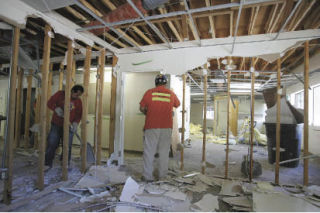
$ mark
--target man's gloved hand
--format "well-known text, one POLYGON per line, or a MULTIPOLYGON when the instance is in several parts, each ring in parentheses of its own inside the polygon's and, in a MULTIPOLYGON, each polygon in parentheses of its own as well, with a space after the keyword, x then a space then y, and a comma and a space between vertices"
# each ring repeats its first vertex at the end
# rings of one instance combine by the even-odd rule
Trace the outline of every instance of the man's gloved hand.
POLYGON ((60 117, 63 117, 64 116, 64 112, 62 108, 59 107, 55 108, 55 110, 56 114, 60 117))
POLYGON ((77 122, 73 122, 71 126, 71 130, 73 133, 77 132, 78 124, 77 122))

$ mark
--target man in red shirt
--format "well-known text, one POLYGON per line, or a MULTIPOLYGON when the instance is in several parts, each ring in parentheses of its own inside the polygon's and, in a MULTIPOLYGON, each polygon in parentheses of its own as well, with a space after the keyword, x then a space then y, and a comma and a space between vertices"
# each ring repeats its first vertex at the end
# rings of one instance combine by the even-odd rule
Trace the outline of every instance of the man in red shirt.
MULTIPOLYGON (((51 124, 51 128, 47 140, 48 143, 45 156, 45 165, 52 167, 54 156, 55 158, 55 152, 63 138, 64 109, 65 95, 65 91, 58 91, 52 96, 50 98, 47 103, 48 108, 52 110, 54 113, 52 117, 51 124)), ((82 102, 80 98, 84 91, 83 87, 80 85, 76 85, 71 88, 70 113, 70 124, 71 122, 69 137, 69 143, 68 161, 70 165, 72 142, 74 133, 77 131, 77 127, 81 119, 82 115, 82 102)))
POLYGON ((155 83, 156 87, 148 90, 144 95, 140 103, 140 111, 146 115, 145 121, 144 132, 144 153, 143 151, 144 166, 143 179, 147 181, 153 181, 153 176, 152 174, 153 170, 153 166, 154 156, 157 151, 159 154, 159 178, 162 178, 166 176, 168 171, 169 151, 170 149, 172 132, 173 120, 173 107, 179 107, 180 103, 177 97, 174 92, 166 88, 167 80, 167 76, 160 74, 156 76, 155 83))

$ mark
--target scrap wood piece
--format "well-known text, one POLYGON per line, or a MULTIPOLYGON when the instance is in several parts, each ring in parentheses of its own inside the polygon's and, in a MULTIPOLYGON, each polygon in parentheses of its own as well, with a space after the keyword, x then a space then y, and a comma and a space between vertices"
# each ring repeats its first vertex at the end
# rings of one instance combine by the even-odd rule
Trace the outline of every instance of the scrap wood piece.
POLYGON ((201 211, 206 212, 211 212, 215 211, 219 209, 219 205, 218 198, 217 196, 213 196, 212 194, 205 194, 201 200, 195 203, 190 207, 193 208, 195 207, 201 211))
POLYGON ((24 205, 29 204, 32 200, 36 200, 45 196, 54 191, 60 187, 68 186, 71 182, 72 181, 67 181, 65 182, 60 182, 49 186, 42 191, 39 192, 26 198, 26 197, 21 198, 17 200, 14 200, 11 205, 1 208, 1 211, 7 211, 5 212, 12 211, 24 205))
POLYGON ((251 208, 252 206, 251 202, 250 201, 247 197, 241 196, 239 197, 226 197, 222 198, 222 202, 223 201, 227 203, 232 206, 236 206, 240 207, 251 208))

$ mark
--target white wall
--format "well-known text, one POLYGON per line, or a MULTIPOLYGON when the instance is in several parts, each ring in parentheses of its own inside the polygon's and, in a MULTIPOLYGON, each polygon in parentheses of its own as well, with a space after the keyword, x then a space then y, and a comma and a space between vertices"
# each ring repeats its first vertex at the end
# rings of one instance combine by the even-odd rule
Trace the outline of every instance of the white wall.
MULTIPOLYGON (((222 135, 226 134, 227 119, 227 103, 226 99, 221 99, 223 100, 217 100, 218 104, 219 104, 218 109, 218 118, 217 135, 222 135)), ((239 131, 245 118, 246 117, 250 117, 250 107, 251 103, 249 95, 244 96, 239 96, 233 100, 239 100, 239 104, 238 125, 238 131, 239 131)), ((255 110, 254 120, 258 122, 257 123, 256 128, 258 128, 260 132, 264 133, 265 129, 263 124, 265 116, 265 109, 266 111, 265 103, 263 99, 259 98, 260 99, 255 99, 255 106, 254 104, 255 110)))
MULTIPOLYGON (((309 152, 313 153, 318 154, 320 153, 320 140, 319 142, 320 134, 320 127, 317 127, 312 125, 309 125, 309 152)), ((315 70, 320 69, 320 54, 318 54, 310 58, 309 64, 309 68, 310 72, 315 70)), ((304 85, 300 82, 286 88, 286 95, 290 95, 299 91, 303 90, 304 86, 304 85)), ((310 77, 309 82, 311 87, 315 85, 320 84, 320 73, 316 73, 311 76, 310 77)), ((302 64, 292 71, 295 73, 303 73, 304 69, 304 64, 302 64)), ((312 110, 311 105, 312 107, 312 91, 311 93, 309 89, 309 114, 311 114, 312 110)), ((315 103, 316 106, 320 107, 320 103, 315 103)), ((303 146, 303 141, 302 143, 302 148, 303 146)))
MULTIPOLYGON (((203 103, 191 103, 190 121, 191 123, 201 125, 202 127, 203 123, 203 103)), ((208 119, 207 117, 207 124, 206 122, 207 127, 213 128, 213 119, 208 119)), ((208 105, 206 106, 213 106, 213 103, 211 102, 206 104, 208 105)))
MULTIPOLYGON (((176 110, 178 118, 178 128, 182 128, 182 113, 183 89, 183 85, 182 78, 174 75, 171 75, 170 80, 170 88, 173 90, 180 102, 180 106, 176 110)), ((185 91, 185 108, 186 112, 185 115, 185 137, 183 138, 188 139, 190 136, 190 113, 191 109, 190 102, 190 88, 187 84, 186 86, 185 91)), ((179 135, 181 139, 181 132, 179 135)))

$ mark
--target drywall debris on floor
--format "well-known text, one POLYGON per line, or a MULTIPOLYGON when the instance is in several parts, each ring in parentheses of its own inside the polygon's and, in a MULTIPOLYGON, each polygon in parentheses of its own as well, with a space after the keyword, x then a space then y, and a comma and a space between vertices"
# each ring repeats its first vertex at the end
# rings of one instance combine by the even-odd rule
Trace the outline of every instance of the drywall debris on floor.
POLYGON ((240 182, 239 181, 223 180, 223 181, 221 188, 220 195, 237 196, 243 193, 243 190, 240 182))
POLYGON ((246 208, 250 208, 252 207, 252 203, 251 202, 248 198, 249 197, 241 196, 239 197, 226 197, 222 198, 222 202, 223 201, 234 207, 234 206, 246 208))
POLYGON ((119 167, 115 167, 95 166, 91 166, 89 170, 80 180, 75 187, 80 188, 85 188, 89 187, 94 188, 101 187, 105 186, 109 184, 115 184, 124 183, 128 177, 124 171, 119 171, 119 167))
POLYGON ((196 211, 209 212, 213 212, 219 210, 219 207, 218 196, 215 196, 211 194, 205 194, 201 200, 195 203, 191 206, 192 210, 196 211))
POLYGON ((320 211, 320 208, 319 208, 305 200, 304 199, 288 195, 280 192, 274 193, 266 193, 256 192, 254 191, 252 196, 253 198, 253 211, 260 212, 270 212, 274 211, 281 212, 307 212, 320 211))

